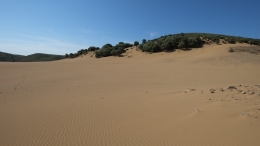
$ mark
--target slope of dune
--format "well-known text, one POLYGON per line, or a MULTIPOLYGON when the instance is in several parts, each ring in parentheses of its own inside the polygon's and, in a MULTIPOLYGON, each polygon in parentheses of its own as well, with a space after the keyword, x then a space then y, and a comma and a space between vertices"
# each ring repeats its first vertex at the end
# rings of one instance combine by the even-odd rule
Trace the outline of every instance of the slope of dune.
POLYGON ((250 45, 240 44, 224 44, 222 45, 207 45, 202 48, 189 51, 164 52, 149 54, 138 51, 134 48, 127 51, 124 57, 109 57, 97 59, 88 55, 74 59, 68 59, 51 62, 15 63, 0 62, 0 145, 34 146, 49 145, 88 145, 92 146, 107 145, 131 146, 136 145, 163 145, 196 146, 217 146, 221 145, 236 146, 258 146, 260 142, 260 77, 260 56, 244 53, 228 52, 229 47, 244 47, 250 45))

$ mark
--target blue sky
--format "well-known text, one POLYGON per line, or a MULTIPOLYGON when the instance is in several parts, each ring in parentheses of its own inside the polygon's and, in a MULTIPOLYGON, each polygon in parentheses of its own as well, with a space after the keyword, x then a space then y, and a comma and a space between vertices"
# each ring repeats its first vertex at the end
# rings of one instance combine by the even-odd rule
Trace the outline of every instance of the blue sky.
POLYGON ((16 54, 27 55, 35 53, 62 54, 69 53, 73 53, 79 50, 93 46, 101 47, 108 42, 114 45, 121 41, 131 43, 137 40, 141 42, 143 38, 148 40, 169 34, 192 32, 198 32, 213 33, 256 38, 260 38, 260 8, 260 0, 221 0, 215 1, 211 0, 146 0, 86 0, 0 0, 0 51, 16 54))

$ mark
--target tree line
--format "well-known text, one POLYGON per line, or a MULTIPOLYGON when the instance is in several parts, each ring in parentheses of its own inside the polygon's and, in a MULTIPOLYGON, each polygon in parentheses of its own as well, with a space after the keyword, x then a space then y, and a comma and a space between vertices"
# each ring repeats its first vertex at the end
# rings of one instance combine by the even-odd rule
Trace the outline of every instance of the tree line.
POLYGON ((96 51, 100 49, 99 47, 90 46, 88 49, 82 49, 78 51, 75 53, 73 53, 65 54, 65 58, 74 58, 79 57, 79 56, 88 54, 88 52, 93 51, 95 52, 96 51))

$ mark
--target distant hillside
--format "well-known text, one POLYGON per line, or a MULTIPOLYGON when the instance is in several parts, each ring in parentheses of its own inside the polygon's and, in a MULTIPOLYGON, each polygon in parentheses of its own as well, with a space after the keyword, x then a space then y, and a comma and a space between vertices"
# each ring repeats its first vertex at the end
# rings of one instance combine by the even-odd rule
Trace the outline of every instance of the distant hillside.
POLYGON ((46 54, 38 53, 26 56, 20 55, 16 55, 8 53, 0 52, 0 62, 36 62, 47 61, 51 61, 60 60, 66 58, 62 55, 58 55, 46 54))
POLYGON ((17 62, 15 61, 22 59, 20 58, 25 57, 21 55, 17 55, 1 52, 0 53, 0 61, 3 62, 17 62))
POLYGON ((64 55, 57 55, 45 54, 38 53, 34 54, 22 57, 20 61, 19 59, 19 62, 34 62, 47 61, 51 61, 60 60, 65 58, 64 55))

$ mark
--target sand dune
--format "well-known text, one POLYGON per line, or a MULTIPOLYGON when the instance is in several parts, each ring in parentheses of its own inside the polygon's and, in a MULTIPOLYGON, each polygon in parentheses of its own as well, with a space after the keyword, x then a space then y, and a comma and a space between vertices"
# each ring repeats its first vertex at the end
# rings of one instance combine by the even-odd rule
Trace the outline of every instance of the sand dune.
POLYGON ((122 146, 145 145, 154 146, 174 145, 183 146, 217 146, 221 145, 236 146, 258 146, 260 142, 260 60, 260 56, 243 53, 228 53, 228 47, 249 46, 242 44, 228 45, 209 45, 202 48, 189 51, 177 51, 169 53, 164 52, 160 53, 148 54, 131 49, 126 52, 129 57, 112 57, 97 59, 89 55, 82 57, 52 62, 24 63, 0 63, 0 146, 12 145, 23 146, 60 145, 64 146, 79 145, 97 146, 101 145, 122 146))

